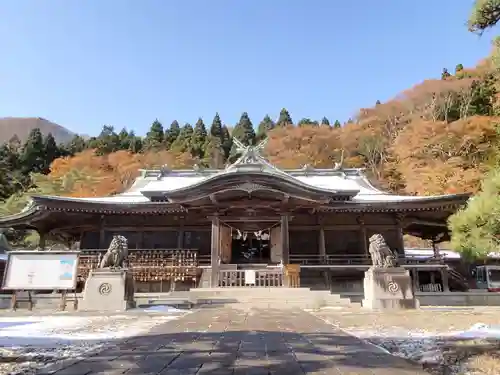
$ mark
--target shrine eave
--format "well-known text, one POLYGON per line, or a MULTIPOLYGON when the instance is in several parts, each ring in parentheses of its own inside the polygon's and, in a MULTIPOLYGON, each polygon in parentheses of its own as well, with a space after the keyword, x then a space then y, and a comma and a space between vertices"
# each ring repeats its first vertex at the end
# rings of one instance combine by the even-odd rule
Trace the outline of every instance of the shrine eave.
POLYGON ((324 205, 319 207, 314 211, 325 212, 409 212, 430 211, 455 210, 465 205, 472 194, 464 193, 462 194, 457 194, 438 196, 424 196, 418 197, 392 196, 388 195, 380 198, 367 199, 359 200, 355 198, 353 201, 345 202, 339 204, 335 202, 329 205, 324 205))
POLYGON ((145 213, 158 214, 182 212, 187 211, 184 207, 178 204, 163 202, 140 201, 136 202, 122 202, 118 200, 112 201, 103 201, 87 199, 49 196, 32 196, 33 204, 46 210, 53 211, 81 212, 90 213, 94 213, 113 214, 117 213, 124 214, 137 214, 145 213))
POLYGON ((95 214, 110 215, 114 214, 125 215, 139 215, 143 214, 152 215, 160 215, 186 212, 187 210, 181 205, 162 202, 112 203, 94 202, 77 198, 58 197, 46 196, 32 196, 32 203, 21 212, 11 215, 0 217, 0 227, 7 227, 24 225, 27 228, 36 227, 28 223, 42 220, 53 212, 60 212, 90 214, 95 214))
MULTIPOLYGON (((36 223, 42 221, 53 212, 59 212, 108 215, 164 215, 187 212, 187 206, 178 203, 142 201, 134 201, 122 202, 118 200, 108 201, 93 200, 89 198, 76 198, 45 196, 33 196, 31 204, 25 208, 22 212, 0 218, 0 227, 19 227, 32 228, 36 227, 36 223)), ((389 201, 360 201, 355 199, 348 201, 339 201, 331 200, 329 204, 321 204, 311 209, 311 213, 321 212, 342 213, 371 213, 381 212, 392 213, 445 212, 451 214, 466 203, 469 198, 469 194, 455 194, 457 195, 422 197, 413 197, 410 201, 407 196, 402 200, 393 199, 389 201)), ((190 209, 196 209, 197 205, 189 205, 190 209)))

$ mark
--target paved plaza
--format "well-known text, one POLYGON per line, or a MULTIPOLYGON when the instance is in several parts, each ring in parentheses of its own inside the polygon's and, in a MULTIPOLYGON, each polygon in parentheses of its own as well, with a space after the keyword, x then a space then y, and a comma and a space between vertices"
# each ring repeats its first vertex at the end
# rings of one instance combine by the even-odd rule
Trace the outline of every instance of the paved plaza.
POLYGON ((131 338, 115 347, 107 349, 86 359, 77 360, 39 371, 38 374, 74 375, 117 374, 138 375, 142 374, 181 375, 225 375, 229 374, 274 375, 321 374, 331 375, 425 375, 424 371, 405 360, 393 357, 339 330, 306 312, 298 310, 293 311, 260 309, 205 308, 187 315, 178 320, 159 325, 146 335, 131 338))

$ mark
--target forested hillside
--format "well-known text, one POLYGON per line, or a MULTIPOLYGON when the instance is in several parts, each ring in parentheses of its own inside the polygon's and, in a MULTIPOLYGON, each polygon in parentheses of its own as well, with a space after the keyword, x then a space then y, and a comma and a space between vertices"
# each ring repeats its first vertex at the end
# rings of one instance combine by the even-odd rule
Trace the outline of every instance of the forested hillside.
MULTIPOLYGON (((0 207, 0 215, 19 211, 32 193, 70 196, 103 196, 117 193, 126 189, 137 175, 139 168, 151 168, 167 164, 172 168, 199 166, 221 168, 236 157, 233 136, 246 144, 254 144, 267 137, 266 155, 271 162, 283 168, 298 168, 308 164, 318 167, 331 167, 343 157, 345 167, 363 167, 376 185, 391 192, 425 195, 466 192, 478 193, 484 175, 498 163, 500 132, 498 125, 500 114, 499 42, 494 42, 492 53, 474 67, 464 67, 458 60, 456 66, 443 69, 440 79, 424 80, 386 102, 376 101, 372 107, 360 109, 356 116, 344 123, 334 119, 293 119, 284 107, 276 120, 266 115, 263 119, 252 118, 250 113, 243 113, 237 124, 225 124, 217 112, 212 119, 199 119, 193 124, 180 124, 174 119, 169 125, 154 121, 145 137, 136 136, 132 129, 120 129, 106 125, 98 136, 86 139, 76 136, 67 144, 58 145, 50 134, 44 138, 39 129, 33 129, 24 145, 15 140, 0 146, 0 200, 5 201, 0 207)), ((469 27, 474 31, 480 31, 494 23, 486 11, 476 7, 473 11, 469 27)))

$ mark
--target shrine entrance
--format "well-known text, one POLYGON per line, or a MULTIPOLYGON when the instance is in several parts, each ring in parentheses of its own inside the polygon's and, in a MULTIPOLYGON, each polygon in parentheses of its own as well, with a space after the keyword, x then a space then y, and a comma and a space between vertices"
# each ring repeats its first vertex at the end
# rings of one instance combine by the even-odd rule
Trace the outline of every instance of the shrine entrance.
POLYGON ((233 217, 226 221, 220 220, 221 236, 220 243, 221 245, 220 250, 222 263, 246 265, 255 264, 267 265, 280 263, 282 250, 281 241, 281 221, 273 217, 263 217, 259 218, 246 216, 242 216, 237 218, 233 217))
POLYGON ((271 256, 270 235, 269 230, 265 230, 256 232, 249 232, 237 230, 233 230, 232 237, 231 253, 232 255, 232 263, 250 263, 254 264, 259 263, 263 263, 267 264, 271 262, 271 256))

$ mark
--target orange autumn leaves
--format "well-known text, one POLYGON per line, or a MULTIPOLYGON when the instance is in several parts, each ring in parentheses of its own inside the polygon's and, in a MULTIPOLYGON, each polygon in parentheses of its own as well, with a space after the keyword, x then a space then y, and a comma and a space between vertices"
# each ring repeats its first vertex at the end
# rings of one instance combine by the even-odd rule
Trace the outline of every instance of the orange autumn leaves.
POLYGON ((270 161, 283 168, 299 168, 308 163, 318 168, 332 168, 335 162, 339 161, 344 149, 344 162, 346 167, 366 167, 368 173, 375 183, 390 190, 390 186, 402 186, 401 193, 421 195, 426 195, 468 192, 476 192, 485 173, 488 160, 498 139, 495 127, 499 120, 497 117, 475 116, 449 123, 420 120, 412 121, 402 127, 392 140, 377 127, 360 124, 348 124, 340 129, 331 129, 324 127, 291 127, 284 129, 277 129, 270 133, 266 150, 270 161))
MULTIPOLYGON (((319 168, 330 168, 343 157, 345 167, 365 167, 371 179, 380 187, 400 193, 426 195, 468 192, 476 192, 486 169, 487 161, 497 137, 495 126, 499 118, 474 116, 451 123, 416 120, 404 125, 392 140, 378 127, 365 124, 348 124, 339 129, 313 126, 279 128, 270 132, 265 152, 270 162, 282 168, 300 168, 306 164, 319 168), (398 185, 401 189, 392 189, 398 185)), ((71 190, 63 195, 78 197, 105 196, 121 192, 130 186, 139 173, 139 169, 158 168, 165 164, 172 168, 191 168, 197 161, 188 153, 177 153, 170 151, 137 154, 121 151, 99 157, 90 149, 69 158, 56 159, 52 164, 49 179, 58 179, 71 175, 73 179, 71 190)))
POLYGON ((83 197, 106 196, 122 192, 131 185, 139 173, 139 169, 158 168, 165 164, 172 168, 190 168, 196 163, 189 153, 176 153, 168 151, 160 151, 141 154, 134 154, 127 151, 120 151, 107 155, 99 156, 92 150, 86 150, 72 157, 55 159, 51 166, 51 172, 48 177, 53 180, 67 178, 72 178, 71 188, 63 195, 74 197, 83 197))
POLYGON ((495 149, 495 145, 498 141, 495 127, 500 118, 483 116, 475 116, 449 123, 443 122, 417 121, 408 124, 395 140, 392 149, 397 159, 396 166, 405 179, 405 191, 411 194, 422 194, 426 195, 448 193, 471 192, 477 192, 488 165, 488 160, 495 149))

